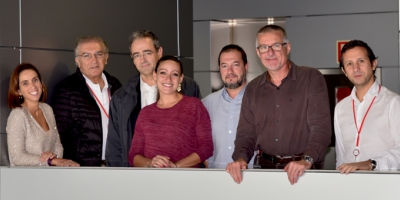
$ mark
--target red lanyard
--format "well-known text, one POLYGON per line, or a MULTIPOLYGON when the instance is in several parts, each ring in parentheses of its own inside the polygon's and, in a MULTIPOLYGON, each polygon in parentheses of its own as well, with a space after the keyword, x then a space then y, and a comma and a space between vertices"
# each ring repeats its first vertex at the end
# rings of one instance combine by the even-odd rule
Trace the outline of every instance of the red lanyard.
MULTIPOLYGON (((376 96, 375 96, 369 106, 367 110, 365 115, 364 116, 359 130, 358 128, 356 118, 355 108, 354 104, 354 100, 353 98, 352 105, 353 111, 354 121, 357 131, 358 135, 357 133, 356 146, 356 147, 353 152, 356 158, 360 153, 359 148, 358 150, 360 136, 365 120, 369 112, 369 111, 373 104, 376 98, 376 96)), ((379 88, 378 95, 381 89, 381 85, 379 85, 379 88)))
MULTIPOLYGON (((88 84, 86 83, 94 97, 95 97, 95 99, 98 103, 102 109, 105 114, 108 119, 109 117, 109 116, 107 112, 100 101, 99 100, 96 95, 88 84)), ((110 92, 107 88, 109 101, 110 103, 110 92)))

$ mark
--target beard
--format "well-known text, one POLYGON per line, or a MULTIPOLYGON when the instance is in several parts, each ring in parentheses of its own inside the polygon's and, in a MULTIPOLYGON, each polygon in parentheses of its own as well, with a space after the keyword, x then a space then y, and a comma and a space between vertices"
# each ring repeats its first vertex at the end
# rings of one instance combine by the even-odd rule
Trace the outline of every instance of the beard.
POLYGON ((243 85, 244 82, 245 84, 246 80, 246 73, 244 73, 240 78, 236 75, 232 74, 229 74, 226 76, 230 76, 228 75, 232 76, 233 75, 237 77, 238 77, 238 80, 236 82, 230 83, 224 81, 224 86, 229 89, 234 89, 238 88, 243 85))

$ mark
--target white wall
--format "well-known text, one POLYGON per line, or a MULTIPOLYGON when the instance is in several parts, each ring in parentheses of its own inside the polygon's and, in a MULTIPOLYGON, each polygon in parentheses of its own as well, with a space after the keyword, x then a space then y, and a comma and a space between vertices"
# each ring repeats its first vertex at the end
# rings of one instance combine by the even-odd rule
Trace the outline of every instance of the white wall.
MULTIPOLYGON (((336 40, 342 40, 361 39, 368 43, 379 57, 378 64, 382 69, 382 84, 394 92, 400 93, 399 80, 400 75, 399 64, 399 25, 398 0, 385 0, 381 1, 367 0, 356 0, 348 1, 344 0, 330 1, 326 0, 318 1, 309 0, 301 1, 292 0, 272 1, 247 1, 233 0, 228 2, 221 0, 210 1, 204 0, 193 0, 193 12, 194 26, 215 20, 227 22, 232 19, 245 21, 250 19, 257 20, 265 19, 269 17, 284 19, 284 26, 287 31, 292 47, 290 58, 297 64, 318 68, 339 68, 336 59, 336 40), (207 12, 203 12, 206 7, 207 12)), ((244 47, 250 58, 250 68, 255 65, 254 69, 261 69, 250 71, 248 78, 249 80, 262 73, 262 65, 259 61, 254 62, 253 58, 258 59, 250 54, 255 54, 255 49, 251 47, 254 43, 256 31, 267 23, 257 23, 244 25, 239 23, 233 28, 232 41, 244 47)), ((206 37, 203 30, 197 29, 194 33, 194 40, 202 38, 202 47, 210 47, 199 50, 194 56, 194 74, 201 72, 204 76, 209 66, 196 65, 198 55, 211 53, 210 60, 219 52, 212 52, 212 33, 208 32, 206 37)), ((196 79, 201 87, 204 88, 203 97, 208 94, 210 84, 208 79, 196 79)), ((195 52, 199 47, 198 43, 194 43, 195 52)), ((207 62, 216 63, 215 59, 207 62)), ((216 73, 210 70, 210 74, 216 73)))

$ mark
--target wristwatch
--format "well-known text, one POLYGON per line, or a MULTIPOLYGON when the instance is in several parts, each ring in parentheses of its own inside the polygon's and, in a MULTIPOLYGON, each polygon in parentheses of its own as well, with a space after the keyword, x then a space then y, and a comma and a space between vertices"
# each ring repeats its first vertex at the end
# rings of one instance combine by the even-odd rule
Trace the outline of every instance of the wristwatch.
POLYGON ((312 157, 307 155, 303 155, 302 158, 304 160, 307 162, 310 162, 312 166, 313 162, 313 158, 312 157))
POLYGON ((375 160, 370 159, 372 160, 370 160, 372 167, 371 171, 372 170, 375 170, 377 166, 377 161, 375 160))

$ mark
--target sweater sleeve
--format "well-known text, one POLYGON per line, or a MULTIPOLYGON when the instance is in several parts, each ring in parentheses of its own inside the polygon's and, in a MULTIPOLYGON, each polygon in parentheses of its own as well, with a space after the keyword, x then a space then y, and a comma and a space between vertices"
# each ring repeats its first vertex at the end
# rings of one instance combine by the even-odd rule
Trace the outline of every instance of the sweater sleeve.
POLYGON ((46 113, 46 114, 50 120, 49 125, 50 129, 56 128, 55 129, 55 131, 54 131, 56 135, 55 144, 53 153, 55 153, 59 159, 63 157, 63 147, 61 143, 60 137, 58 132, 55 117, 52 108, 46 104, 45 103, 46 113))
POLYGON ((131 146, 129 152, 128 160, 130 166, 134 167, 133 160, 136 155, 143 155, 144 157, 144 135, 142 130, 143 122, 142 123, 143 113, 145 112, 141 112, 138 117, 134 132, 134 135, 132 139, 131 146))
POLYGON ((27 126, 26 118, 24 115, 22 110, 17 108, 18 109, 13 109, 8 118, 6 129, 7 134, 7 138, 8 148, 10 159, 15 166, 46 166, 48 162, 40 162, 40 156, 31 154, 27 152, 25 148, 26 144, 26 137, 27 131, 26 124, 27 126))
POLYGON ((212 139, 211 127, 211 123, 209 115, 206 109, 203 104, 199 101, 198 100, 197 108, 196 123, 195 127, 197 142, 197 150, 195 151, 199 156, 201 160, 201 162, 203 162, 207 159, 213 155, 214 147, 212 139))

